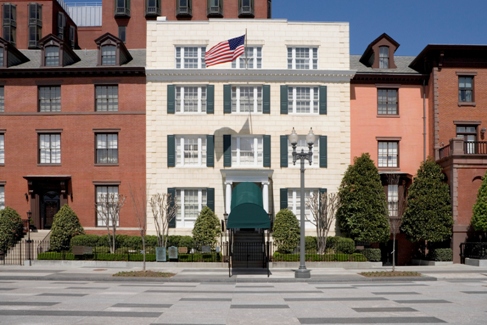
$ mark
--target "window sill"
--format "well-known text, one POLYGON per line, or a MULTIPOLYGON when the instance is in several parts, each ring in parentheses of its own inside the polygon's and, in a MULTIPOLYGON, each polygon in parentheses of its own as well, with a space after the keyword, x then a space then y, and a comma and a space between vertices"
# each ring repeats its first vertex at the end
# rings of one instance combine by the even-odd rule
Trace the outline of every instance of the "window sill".
POLYGON ((382 172, 393 171, 400 171, 400 168, 398 167, 378 167, 378 170, 382 172))
POLYGON ((176 112, 175 115, 186 116, 192 116, 196 115, 200 116, 202 115, 206 115, 209 113, 205 112, 176 112))
POLYGON ((98 167, 117 167, 120 165, 117 163, 95 163, 95 166, 98 167))
POLYGON ((458 106, 460 107, 465 106, 476 107, 476 102, 458 102, 458 106))
POLYGON ((60 162, 59 164, 41 163, 38 163, 37 166, 40 167, 59 167, 61 166, 60 162))
POLYGON ((205 165, 176 165, 175 168, 179 168, 183 169, 187 168, 188 169, 203 168, 207 168, 207 166, 205 165))
POLYGON ((376 118, 400 118, 400 115, 398 114, 377 114, 376 118))

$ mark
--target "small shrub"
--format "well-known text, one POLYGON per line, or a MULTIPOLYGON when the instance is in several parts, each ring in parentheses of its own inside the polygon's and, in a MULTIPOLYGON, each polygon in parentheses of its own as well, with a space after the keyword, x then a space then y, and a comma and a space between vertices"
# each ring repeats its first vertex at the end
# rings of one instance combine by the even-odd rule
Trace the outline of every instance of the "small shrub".
POLYGON ((305 250, 310 252, 312 251, 316 252, 317 248, 317 241, 316 237, 312 236, 306 236, 305 239, 305 250))
POLYGON ((157 236, 153 235, 146 235, 145 237, 145 241, 146 247, 157 247, 158 243, 158 241, 157 236))
POLYGON ((380 249, 376 248, 365 248, 362 252, 362 254, 366 257, 368 261, 372 262, 376 262, 381 261, 381 253, 380 249))
POLYGON ((93 250, 94 255, 96 252, 96 254, 105 253, 110 253, 110 248, 106 246, 98 246, 100 247, 94 247, 93 250))
POLYGON ((200 212, 195 222, 192 232, 194 240, 202 245, 208 245, 212 247, 216 246, 217 240, 217 236, 221 234, 220 221, 213 211, 209 207, 205 206, 200 212))
POLYGON ((296 247, 298 246, 300 238, 300 230, 299 223, 295 215, 288 209, 281 209, 276 215, 273 232, 272 236, 277 246, 277 250, 282 253, 288 253, 293 252, 296 247))
POLYGON ((71 239, 75 236, 84 234, 84 230, 80 223, 78 218, 75 212, 66 204, 61 207, 61 208, 55 215, 53 221, 51 230, 50 245, 50 249, 53 251, 66 251, 70 249, 70 245, 71 239))
POLYGON ((355 244, 354 240, 350 238, 340 237, 335 237, 335 239, 334 248, 337 253, 351 254, 355 252, 355 244))
POLYGON ((21 239, 23 235, 23 224, 20 216, 17 211, 9 207, 5 207, 4 209, 0 210, 0 249, 7 249, 14 246, 21 239))
POLYGON ((453 259, 453 252, 451 248, 436 248, 432 253, 432 259, 435 261, 452 261, 453 259))

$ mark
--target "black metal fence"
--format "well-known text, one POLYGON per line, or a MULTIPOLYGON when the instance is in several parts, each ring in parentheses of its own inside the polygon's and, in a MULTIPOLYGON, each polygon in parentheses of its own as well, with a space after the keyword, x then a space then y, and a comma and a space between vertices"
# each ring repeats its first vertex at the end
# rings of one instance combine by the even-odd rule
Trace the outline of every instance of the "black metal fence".
POLYGON ((16 246, 11 248, 0 248, 0 265, 22 265, 27 264, 31 261, 36 259, 38 254, 42 251, 42 240, 31 240, 23 239, 18 242, 16 246))
POLYGON ((460 243, 460 249, 461 263, 465 263, 465 258, 483 259, 487 259, 487 242, 468 242, 464 243, 460 243))

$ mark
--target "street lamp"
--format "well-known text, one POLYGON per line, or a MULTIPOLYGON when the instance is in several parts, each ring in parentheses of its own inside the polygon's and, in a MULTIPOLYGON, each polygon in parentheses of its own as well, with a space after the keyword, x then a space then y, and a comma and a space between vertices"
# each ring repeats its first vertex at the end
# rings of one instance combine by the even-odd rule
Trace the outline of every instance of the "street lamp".
POLYGON ((30 238, 31 228, 30 230, 31 220, 32 212, 30 211, 27 212, 28 220, 27 224, 28 230, 27 228, 28 234, 28 241, 27 239, 28 247, 28 254, 29 266, 31 266, 32 265, 31 260, 31 244, 32 242, 30 238))
POLYGON ((306 142, 308 146, 309 150, 306 154, 302 148, 301 152, 297 152, 296 149, 298 142, 298 136, 293 128, 292 132, 288 138, 291 145, 293 149, 292 155, 293 159, 293 164, 295 165, 297 160, 300 159, 300 175, 301 179, 300 194, 300 259, 300 265, 298 270, 295 270, 295 278, 310 278, 310 270, 307 270, 305 264, 305 213, 304 215, 305 207, 304 178, 304 173, 305 169, 304 161, 308 159, 310 166, 312 163, 312 155, 313 157, 312 148, 315 140, 315 136, 311 128, 306 138, 306 142))

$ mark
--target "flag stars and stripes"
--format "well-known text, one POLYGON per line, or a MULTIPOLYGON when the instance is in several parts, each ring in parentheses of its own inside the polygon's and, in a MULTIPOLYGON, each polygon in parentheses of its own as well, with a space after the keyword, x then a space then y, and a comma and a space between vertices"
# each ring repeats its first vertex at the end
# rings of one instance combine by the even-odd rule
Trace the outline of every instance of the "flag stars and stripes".
POLYGON ((237 58, 244 53, 245 47, 245 35, 224 41, 223 41, 213 46, 210 50, 205 53, 205 62, 207 67, 214 65, 233 61, 237 58))

